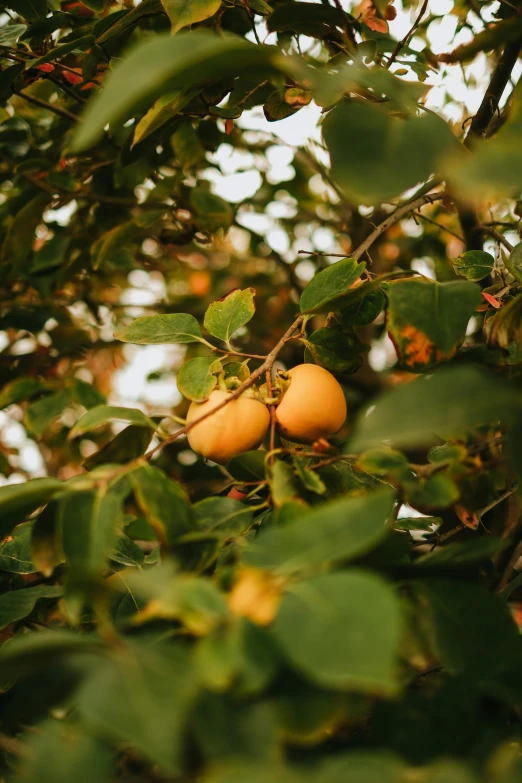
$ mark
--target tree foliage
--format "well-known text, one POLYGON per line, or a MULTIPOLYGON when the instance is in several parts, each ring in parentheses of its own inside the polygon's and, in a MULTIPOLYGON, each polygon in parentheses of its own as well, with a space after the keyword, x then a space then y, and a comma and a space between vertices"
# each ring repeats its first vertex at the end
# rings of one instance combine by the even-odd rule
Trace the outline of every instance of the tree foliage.
POLYGON ((516 231, 522 214, 522 101, 516 82, 522 41, 522 3, 456 0, 444 13, 455 22, 455 46, 441 55, 431 51, 440 21, 436 2, 301 2, 297 0, 123 0, 1 0, 0 35, 0 779, 9 783, 180 781, 210 783, 513 783, 522 777, 521 509, 518 486, 522 478, 522 248, 516 231), (279 436, 273 407, 290 381, 284 370, 307 361, 335 374, 349 404, 347 421, 337 436, 302 445, 279 436), (244 394, 270 406, 271 427, 262 448, 239 454, 220 467, 188 448, 186 413, 217 390, 229 392, 222 406, 244 394), (252 197, 225 199, 218 184, 229 174, 258 177, 252 197), (449 95, 456 73, 484 96, 473 112, 449 95), (282 142, 279 129, 299 120, 318 125, 303 146, 282 142), (397 12, 411 23, 405 36, 393 34, 397 12), (445 97, 435 111, 429 97, 435 83, 445 97))

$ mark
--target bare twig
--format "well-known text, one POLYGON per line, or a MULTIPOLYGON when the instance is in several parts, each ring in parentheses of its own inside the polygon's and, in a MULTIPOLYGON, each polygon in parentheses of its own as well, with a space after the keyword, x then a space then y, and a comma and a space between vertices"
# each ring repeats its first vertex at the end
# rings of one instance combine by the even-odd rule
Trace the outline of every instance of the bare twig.
POLYGON ((356 260, 359 260, 363 254, 367 251, 380 235, 387 231, 389 227, 397 222, 408 214, 417 210, 424 205, 444 198, 446 193, 436 193, 424 195, 397 208, 380 224, 374 230, 359 246, 350 256, 356 260))
POLYGON ((386 66, 389 69, 402 49, 407 45, 417 29, 427 9, 429 0, 424 0, 423 4, 419 13, 416 18, 412 27, 403 39, 399 41, 392 54, 386 66))
POLYGON ((65 118, 78 122, 80 118, 76 115, 60 107, 51 104, 36 97, 23 92, 14 90, 15 94, 29 102, 39 107, 50 111, 65 118))
POLYGON ((425 215, 418 211, 415 211, 414 215, 431 224, 436 226, 440 229, 450 234, 465 244, 465 240, 464 237, 445 226, 441 223, 425 215))
POLYGON ((486 225, 482 225, 481 228, 483 232, 489 235, 495 239, 500 243, 510 252, 513 250, 513 245, 499 232, 493 228, 486 225))

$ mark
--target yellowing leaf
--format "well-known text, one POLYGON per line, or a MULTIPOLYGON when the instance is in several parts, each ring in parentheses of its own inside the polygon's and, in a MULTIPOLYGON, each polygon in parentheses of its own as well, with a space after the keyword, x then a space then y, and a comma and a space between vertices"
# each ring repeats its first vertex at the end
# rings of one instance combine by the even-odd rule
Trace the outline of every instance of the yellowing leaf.
POLYGON ((284 581, 281 577, 276 577, 258 569, 242 568, 238 579, 229 596, 229 607, 232 613, 239 616, 247 617, 253 622, 259 625, 267 625, 273 620, 277 612, 281 598, 281 593, 284 581))
POLYGON ((209 18, 217 12, 221 5, 221 0, 162 0, 162 4, 171 22, 173 35, 180 30, 195 23, 200 22, 209 18))

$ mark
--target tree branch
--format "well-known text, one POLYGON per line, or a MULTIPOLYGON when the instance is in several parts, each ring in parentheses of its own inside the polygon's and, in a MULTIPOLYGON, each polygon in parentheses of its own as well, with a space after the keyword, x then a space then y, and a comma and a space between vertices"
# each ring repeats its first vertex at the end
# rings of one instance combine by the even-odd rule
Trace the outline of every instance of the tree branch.
POLYGON ((358 261, 362 256, 378 238, 382 234, 391 226, 408 214, 417 210, 428 203, 443 199, 446 193, 436 193, 432 194, 424 195, 397 208, 380 224, 375 229, 359 246, 350 256, 358 261))
POLYGON ((386 66, 389 69, 403 48, 407 45, 417 29, 427 9, 429 0, 424 0, 422 7, 412 27, 403 39, 399 41, 392 54, 386 66))
MULTIPOLYGON (((485 139, 491 121, 498 109, 501 98, 516 63, 522 47, 522 38, 517 40, 507 43, 501 55, 493 72, 490 82, 480 106, 471 123, 467 134, 464 140, 464 146, 470 149, 476 139, 485 139)), ((476 210, 468 205, 457 204, 460 222, 466 240, 467 250, 474 250, 482 249, 482 236, 483 230, 476 210)))
POLYGON ((467 148, 471 147, 475 138, 485 138, 491 121, 498 109, 501 98, 519 56, 522 46, 522 39, 518 39, 507 44, 495 67, 488 87, 481 104, 470 125, 464 143, 467 148))

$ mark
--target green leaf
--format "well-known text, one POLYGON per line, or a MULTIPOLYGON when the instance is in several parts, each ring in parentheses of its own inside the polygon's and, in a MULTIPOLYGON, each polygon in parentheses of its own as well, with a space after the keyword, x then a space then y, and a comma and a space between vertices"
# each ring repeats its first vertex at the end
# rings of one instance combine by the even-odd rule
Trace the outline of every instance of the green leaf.
POLYGON ((118 484, 108 485, 102 483, 94 490, 69 491, 59 498, 58 516, 62 539, 63 552, 75 579, 96 576, 105 567, 116 542, 118 530, 121 528, 123 520, 123 500, 128 491, 128 484, 123 481, 118 484))
POLYGON ((418 598, 421 610, 438 660, 450 671, 466 671, 479 672, 491 680, 511 662, 518 661, 520 654, 520 637, 516 626, 504 601, 490 593, 485 587, 461 580, 434 578, 412 582, 411 586, 418 598))
POLYGON ((330 152, 333 177, 342 187, 347 196, 358 203, 373 204, 392 199, 409 188, 428 179, 430 175, 440 171, 444 157, 460 148, 446 121, 431 113, 408 119, 398 119, 370 102, 343 101, 327 115, 323 128, 324 139, 330 152))
POLYGON ((80 727, 68 721, 49 719, 42 724, 37 725, 35 733, 31 732, 24 743, 28 751, 27 757, 20 761, 16 777, 17 783, 72 783, 108 783, 112 775, 113 754, 109 747, 95 737, 87 735, 80 727))
POLYGON ((469 320, 482 300, 480 288, 473 283, 458 281, 440 283, 430 280, 413 278, 384 284, 384 288, 388 301, 386 326, 397 350, 400 362, 409 370, 415 372, 423 371, 437 363, 451 357, 464 339, 467 325, 469 320))
POLYGON ((171 145, 177 159, 184 170, 189 170, 202 162, 205 157, 205 150, 192 124, 188 119, 180 123, 177 128, 171 139, 171 145))
POLYGON ((141 410, 137 409, 106 405, 97 405, 85 413, 76 423, 69 433, 67 438, 72 439, 81 436, 113 420, 126 421, 141 427, 147 427, 153 430, 157 429, 155 423, 145 415, 141 410))
POLYGON ((221 0, 162 0, 162 3, 171 22, 173 35, 180 30, 195 23, 203 21, 214 15, 219 9, 221 5, 221 0))
POLYGON ((45 383, 33 377, 19 377, 4 386, 0 392, 0 409, 6 408, 10 405, 15 404, 21 401, 28 399, 46 389, 45 383))
POLYGON ((367 415, 359 418, 350 447, 356 451, 387 441, 395 447, 428 445, 441 436, 446 440, 446 434, 462 435, 474 427, 500 419, 509 421, 520 404, 516 392, 483 371, 471 366, 442 368, 427 377, 422 377, 408 384, 396 387, 382 394, 367 415))
POLYGON ((239 755, 245 758, 254 758, 259 762, 272 760, 277 755, 279 747, 277 727, 274 712, 267 702, 254 702, 250 704, 239 704, 223 695, 207 693, 201 696, 195 708, 194 720, 194 731, 197 743, 205 759, 209 762, 235 758, 239 755))
POLYGON ((23 24, 11 24, 13 25, 8 25, 0 29, 0 46, 4 46, 8 47, 13 45, 23 34, 27 30, 27 26, 23 24))
POLYGON ((159 98, 142 118, 136 126, 133 138, 132 147, 138 144, 159 128, 181 112, 181 111, 197 94, 197 90, 186 90, 180 89, 169 93, 159 98))
POLYGON ((391 588, 378 577, 366 572, 353 570, 322 575, 292 585, 284 596, 274 626, 274 638, 290 662, 311 681, 327 688, 375 693, 392 693, 396 690, 397 659, 401 622, 399 605, 391 588))
POLYGON ((169 91, 177 89, 192 89, 208 79, 217 80, 242 72, 264 68, 271 70, 277 69, 282 64, 278 50, 274 47, 254 45, 237 36, 225 33, 219 37, 207 31, 199 31, 179 36, 155 35, 153 40, 139 42, 110 74, 103 89, 89 105, 82 124, 78 126, 73 145, 75 151, 79 151, 91 145, 100 138, 107 123, 115 123, 125 121, 144 99, 152 101, 169 91))
POLYGON ((204 342, 198 322, 193 315, 181 313, 164 315, 143 316, 136 319, 126 327, 116 331, 114 335, 115 339, 135 344, 158 344, 204 342))
POLYGON ((357 372, 363 362, 363 354, 368 351, 369 346, 360 340, 354 329, 347 329, 340 326, 331 326, 318 329, 313 332, 307 340, 303 340, 306 348, 304 357, 305 361, 317 364, 335 374, 345 374, 357 372))
POLYGON ((303 290, 300 300, 300 308, 302 313, 318 313, 337 309, 341 304, 343 295, 347 292, 365 269, 365 263, 357 263, 354 259, 346 258, 317 273, 303 290))
POLYGON ((63 483, 57 479, 51 478, 38 478, 19 484, 3 485, 0 489, 0 538, 4 537, 18 524, 23 521, 34 511, 48 502, 54 494, 63 487, 63 483))
POLYGON ((159 766, 165 774, 177 776, 181 774, 184 729, 189 710, 196 695, 197 688, 187 652, 180 646, 154 645, 150 646, 126 643, 124 651, 99 664, 85 682, 77 696, 77 708, 83 724, 96 734, 110 738, 115 742, 130 746, 144 758, 159 766))
POLYGON ((193 401, 201 402, 207 399, 218 383, 218 377, 222 370, 221 362, 213 357, 196 357, 183 364, 178 373, 177 380, 177 385, 179 390, 184 396, 193 401))
POLYGON ((33 22, 43 19, 47 16, 48 9, 46 0, 10 0, 8 7, 24 18, 28 21, 33 22))
POLYGON ((209 531, 216 531, 228 536, 241 534, 251 526, 253 519, 253 513, 249 507, 243 503, 232 498, 215 496, 206 498, 194 504, 193 509, 195 516, 195 523, 198 529, 209 531))
POLYGON ((286 96, 286 89, 273 91, 265 102, 263 108, 265 118, 270 122, 279 121, 293 115, 303 107, 299 106, 291 105, 285 100, 286 96))
POLYGON ((167 478, 163 472, 148 464, 144 464, 129 475, 137 503, 146 519, 156 532, 160 541, 171 546, 180 536, 192 529, 192 518, 191 509, 186 500, 183 490, 174 482, 167 478))
POLYGON ((467 278, 469 281, 476 282, 485 278, 490 275, 494 267, 495 261, 494 257, 490 254, 486 252, 478 250, 472 250, 464 253, 453 261, 453 266, 456 273, 467 278))
POLYGON ((58 502, 54 499, 37 517, 32 525, 31 548, 31 558, 38 570, 47 578, 53 574, 54 569, 64 561, 58 515, 58 502))
POLYGON ((189 200, 191 209, 195 215, 196 221, 200 228, 213 232, 219 229, 228 229, 232 223, 234 215, 234 211, 230 204, 223 199, 202 186, 197 186, 190 189, 189 200))
POLYGON ((50 424, 57 418, 62 415, 64 411, 72 402, 72 390, 69 388, 56 393, 50 394, 29 405, 25 413, 25 422, 29 430, 37 437, 41 437, 50 424))
POLYGON ((103 234, 91 247, 91 265, 94 270, 98 270, 107 263, 115 262, 121 250, 135 244, 142 231, 133 220, 121 223, 103 234))
POLYGON ((79 634, 71 631, 46 629, 35 633, 20 635, 14 637, 4 644, 0 650, 0 666, 3 674, 23 675, 29 672, 38 671, 51 665, 58 666, 71 655, 104 654, 104 644, 97 635, 86 633, 79 634))
POLYGON ((4 233, 4 238, 0 252, 0 259, 18 270, 28 258, 31 253, 37 227, 42 221, 42 213, 48 205, 50 200, 50 195, 45 193, 38 195, 26 202, 7 225, 7 229, 4 233))
POLYGON ((77 378, 74 378, 72 384, 72 393, 74 400, 80 404, 88 410, 98 405, 106 403, 106 397, 94 385, 85 382, 77 378))
POLYGON ((383 751, 379 752, 365 752, 361 750, 354 750, 348 753, 332 754, 320 764, 314 783, 404 783, 407 779, 408 771, 405 764, 402 760, 391 753, 383 751))
POLYGON ((54 61, 70 52, 76 51, 83 52, 91 46, 95 40, 93 35, 86 35, 60 45, 50 50, 44 55, 34 60, 27 62, 26 69, 34 68, 42 64, 54 61))
POLYGON ((144 553, 136 543, 130 538, 128 536, 122 535, 118 539, 109 559, 126 566, 140 567, 143 563, 144 559, 144 553))
POLYGON ((205 329, 212 335, 230 345, 230 340, 236 331, 251 320, 255 313, 254 297, 256 292, 252 287, 244 290, 235 289, 222 298, 211 303, 205 313, 204 324, 205 329))
POLYGON ((11 539, 0 545, 0 571, 5 571, 10 573, 25 574, 34 573, 39 570, 33 562, 31 555, 31 539, 33 526, 31 522, 19 527, 14 531, 14 535, 11 539))
POLYGON ((9 624, 25 618, 33 611, 37 602, 41 599, 47 599, 60 597, 63 593, 63 587, 55 585, 40 585, 32 587, 27 587, 23 589, 13 590, 4 593, 0 595, 0 629, 4 628, 9 624))
POLYGON ((357 460, 357 468, 367 473, 383 477, 387 476, 399 479, 411 476, 408 460, 402 453, 389 448, 375 448, 364 452, 357 460))
POLYGON ((83 464, 84 468, 89 471, 101 464, 125 464, 143 455, 146 451, 150 443, 153 434, 150 426, 130 425, 120 432, 104 446, 85 460, 83 464))
POLYGON ((268 474, 270 492, 273 503, 276 508, 299 497, 299 490, 296 482, 294 473, 290 465, 281 459, 275 459, 268 474))
POLYGON ((381 289, 377 288, 376 290, 371 290, 350 306, 344 307, 338 310, 338 316, 342 326, 347 327, 363 326, 372 323, 384 308, 386 303, 385 297, 381 289))
POLYGON ((460 496, 458 487, 451 477, 441 472, 422 480, 418 481, 405 482, 406 498, 408 504, 415 508, 425 511, 437 509, 447 508, 456 503, 460 496))
POLYGON ((338 27, 343 27, 349 17, 336 8, 313 3, 309 4, 305 2, 283 2, 276 7, 267 21, 268 30, 272 32, 292 31, 313 37, 322 37, 328 33, 329 27, 332 32, 338 27))
POLYGON ((244 551, 243 561, 246 565, 263 569, 273 569, 280 573, 290 574, 315 566, 321 566, 329 562, 336 562, 360 556, 374 548, 388 534, 391 514, 395 503, 395 494, 389 487, 364 496, 334 500, 303 512, 298 521, 293 521, 284 527, 262 530, 244 551))

